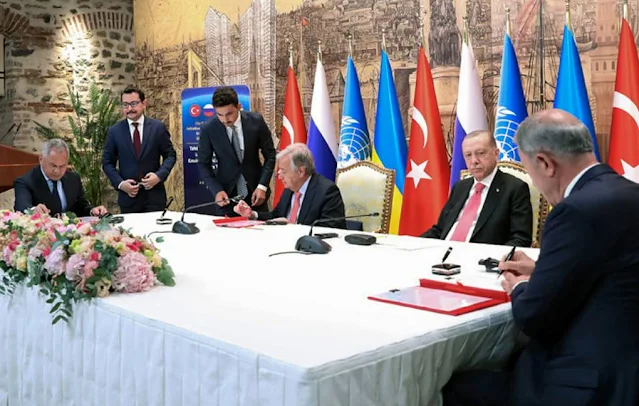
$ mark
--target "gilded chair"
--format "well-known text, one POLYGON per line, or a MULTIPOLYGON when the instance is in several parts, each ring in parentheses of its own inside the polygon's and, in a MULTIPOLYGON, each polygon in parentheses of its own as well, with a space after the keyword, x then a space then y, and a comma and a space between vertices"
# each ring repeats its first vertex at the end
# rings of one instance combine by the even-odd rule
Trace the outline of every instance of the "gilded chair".
POLYGON ((338 169, 336 173, 336 183, 340 190, 345 206, 345 212, 346 216, 376 212, 380 212, 380 217, 364 217, 359 219, 363 225, 363 231, 385 233, 389 232, 392 202, 395 180, 395 171, 381 167, 369 161, 360 161, 347 167, 338 169))
MULTIPOLYGON (((542 229, 549 211, 549 205, 547 201, 537 188, 533 186, 532 180, 524 167, 520 163, 512 162, 498 162, 497 166, 501 170, 520 179, 528 184, 531 197, 531 203, 533 211, 533 231, 532 229, 533 242, 532 247, 538 247, 540 242, 542 229)), ((461 170, 461 178, 466 178, 471 176, 469 170, 461 170)))

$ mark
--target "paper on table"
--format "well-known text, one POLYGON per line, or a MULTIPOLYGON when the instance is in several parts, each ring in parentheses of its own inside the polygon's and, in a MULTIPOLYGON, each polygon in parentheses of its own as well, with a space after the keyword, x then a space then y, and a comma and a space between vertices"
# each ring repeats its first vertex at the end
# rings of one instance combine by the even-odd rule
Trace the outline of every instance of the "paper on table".
POLYGON ((396 291, 392 291, 386 292, 373 296, 375 298, 413 306, 415 307, 446 311, 452 311, 485 302, 490 301, 492 298, 474 296, 466 294, 437 289, 426 288, 418 286, 414 286, 396 291))

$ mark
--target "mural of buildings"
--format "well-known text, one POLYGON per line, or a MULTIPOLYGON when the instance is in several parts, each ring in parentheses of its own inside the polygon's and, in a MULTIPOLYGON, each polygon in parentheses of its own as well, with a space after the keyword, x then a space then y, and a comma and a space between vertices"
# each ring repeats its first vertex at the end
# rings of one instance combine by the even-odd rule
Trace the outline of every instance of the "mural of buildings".
POLYGON ((243 63, 242 56, 239 52, 239 31, 236 25, 232 23, 228 17, 209 7, 205 19, 206 57, 206 64, 210 69, 210 73, 208 77, 208 86, 217 86, 225 84, 235 84, 244 83, 246 69, 242 69, 248 65, 243 63))

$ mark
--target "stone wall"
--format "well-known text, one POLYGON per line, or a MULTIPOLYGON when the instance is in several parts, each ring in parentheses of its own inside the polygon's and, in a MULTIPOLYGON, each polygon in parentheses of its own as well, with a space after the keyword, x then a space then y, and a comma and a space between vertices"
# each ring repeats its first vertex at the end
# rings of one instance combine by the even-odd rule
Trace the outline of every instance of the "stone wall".
POLYGON ((135 43, 133 33, 133 0, 61 0, 53 1, 31 0, 0 0, 0 34, 5 36, 6 97, 0 97, 0 138, 13 128, 0 142, 31 152, 38 152, 41 141, 36 134, 34 120, 62 132, 69 130, 67 117, 72 111, 69 101, 68 86, 81 95, 87 90, 90 81, 94 80, 101 86, 117 93, 127 85, 135 83, 135 43))

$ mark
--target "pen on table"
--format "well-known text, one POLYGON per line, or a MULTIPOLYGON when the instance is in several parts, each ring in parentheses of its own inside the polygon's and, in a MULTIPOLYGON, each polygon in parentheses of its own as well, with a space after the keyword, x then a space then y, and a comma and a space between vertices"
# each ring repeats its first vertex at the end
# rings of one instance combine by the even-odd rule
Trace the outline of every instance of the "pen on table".
MULTIPOLYGON (((513 256, 516 249, 516 246, 513 246, 511 250, 506 257, 505 256, 504 262, 509 261, 511 260, 513 256)), ((506 271, 504 270, 500 270, 497 277, 498 278, 506 271)))
POLYGON ((448 257, 452 251, 453 248, 451 247, 449 247, 445 253, 442 260, 442 263, 445 263, 445 261, 448 257))

